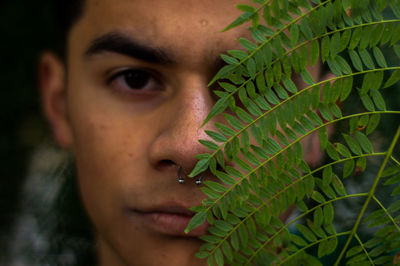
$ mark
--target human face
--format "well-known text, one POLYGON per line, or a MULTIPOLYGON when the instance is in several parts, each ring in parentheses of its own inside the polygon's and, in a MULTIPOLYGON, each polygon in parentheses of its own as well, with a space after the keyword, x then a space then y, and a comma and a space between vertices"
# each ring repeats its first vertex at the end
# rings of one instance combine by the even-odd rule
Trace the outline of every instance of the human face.
MULTIPOLYGON (((196 237, 205 233, 207 224, 187 235, 183 233, 191 214, 187 208, 200 204, 204 196, 191 179, 181 186, 177 181, 177 169, 179 165, 188 174, 196 163, 195 154, 208 152, 197 140, 207 138, 201 125, 214 103, 214 97, 207 84, 220 66, 219 54, 230 49, 238 49, 237 38, 248 34, 244 26, 221 34, 220 31, 240 14, 236 9, 232 0, 199 0, 87 0, 83 16, 71 30, 68 45, 66 97, 66 126, 58 138, 63 145, 71 149, 76 159, 79 186, 84 205, 96 229, 100 265, 203 265, 204 261, 193 258, 201 243, 196 237)), ((212 175, 206 175, 205 179, 213 179, 212 175)))
MULTIPOLYGON (((196 237, 206 232, 207 223, 185 236, 183 232, 192 214, 188 210, 189 206, 199 205, 204 196, 192 179, 182 185, 178 184, 177 170, 180 165, 185 173, 189 173, 196 163, 195 155, 208 151, 196 141, 207 138, 203 130, 209 129, 218 117, 205 126, 200 127, 215 101, 212 91, 207 87, 207 83, 221 66, 219 54, 230 49, 240 49, 236 38, 249 37, 246 25, 221 33, 222 29, 240 15, 233 0, 86 0, 84 13, 71 30, 68 40, 67 70, 53 55, 42 56, 41 73, 41 82, 44 110, 50 122, 56 139, 60 145, 71 150, 75 157, 78 174, 78 182, 83 202, 96 230, 99 265, 202 265, 206 262, 193 258, 202 243, 196 237)), ((319 147, 312 138, 306 146, 306 161, 317 161, 319 147)), ((216 179, 210 173, 206 173, 204 179, 216 179)), ((315 81, 319 71, 312 71, 315 81)))

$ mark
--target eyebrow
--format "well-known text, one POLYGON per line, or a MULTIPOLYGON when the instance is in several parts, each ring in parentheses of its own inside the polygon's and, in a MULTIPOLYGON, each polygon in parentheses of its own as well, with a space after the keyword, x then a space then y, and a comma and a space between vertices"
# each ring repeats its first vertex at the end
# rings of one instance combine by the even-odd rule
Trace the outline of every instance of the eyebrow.
POLYGON ((168 52, 159 48, 154 47, 146 45, 120 32, 114 31, 105 34, 93 40, 86 51, 85 54, 86 57, 91 57, 97 54, 105 52, 111 52, 127 56, 145 61, 151 63, 170 65, 176 62, 170 57, 168 52))

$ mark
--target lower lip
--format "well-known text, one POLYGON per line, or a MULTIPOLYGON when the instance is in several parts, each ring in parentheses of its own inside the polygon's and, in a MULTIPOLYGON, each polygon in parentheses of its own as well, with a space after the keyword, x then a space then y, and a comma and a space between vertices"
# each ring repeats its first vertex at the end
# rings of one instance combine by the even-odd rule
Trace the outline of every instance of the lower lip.
POLYGON ((192 217, 192 216, 174 213, 153 212, 145 213, 135 212, 136 216, 144 221, 144 226, 149 227, 153 230, 160 233, 173 236, 186 236, 195 237, 207 234, 208 223, 206 222, 200 226, 194 229, 186 235, 184 231, 188 225, 192 217))

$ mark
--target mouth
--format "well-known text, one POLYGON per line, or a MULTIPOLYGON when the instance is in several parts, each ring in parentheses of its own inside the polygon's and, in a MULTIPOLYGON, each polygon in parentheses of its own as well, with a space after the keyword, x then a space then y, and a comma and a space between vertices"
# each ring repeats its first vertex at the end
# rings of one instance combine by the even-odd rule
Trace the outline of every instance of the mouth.
POLYGON ((172 236, 195 237, 201 236, 207 234, 208 223, 206 222, 200 226, 196 228, 187 234, 184 233, 184 231, 188 225, 191 219, 195 213, 187 209, 187 208, 176 205, 171 204, 152 208, 144 210, 130 209, 130 212, 135 216, 134 219, 139 219, 143 225, 153 231, 163 234, 172 236))

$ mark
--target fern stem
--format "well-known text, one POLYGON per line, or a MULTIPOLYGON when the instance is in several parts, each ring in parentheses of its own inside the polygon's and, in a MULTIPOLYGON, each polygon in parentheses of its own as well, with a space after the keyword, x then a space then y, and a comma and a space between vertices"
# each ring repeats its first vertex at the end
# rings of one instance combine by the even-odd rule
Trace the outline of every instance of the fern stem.
MULTIPOLYGON (((289 49, 278 58, 277 58, 271 62, 270 66, 274 65, 277 62, 281 60, 281 59, 302 47, 316 40, 323 38, 323 37, 332 35, 336 33, 361 27, 383 24, 388 23, 393 23, 400 22, 400 19, 390 19, 392 20, 375 21, 373 22, 350 26, 334 30, 328 32, 315 37, 310 40, 307 40, 290 49, 289 49)), ((235 90, 228 95, 231 96, 236 93, 239 89, 243 87, 249 82, 254 79, 250 77, 249 79, 248 79, 240 86, 235 90)), ((267 67, 263 66, 262 70, 256 73, 256 76, 262 74, 263 72, 266 68, 267 67)), ((376 70, 380 70, 378 69, 373 69, 372 71, 376 70)))
POLYGON ((314 170, 301 178, 302 179, 303 179, 315 173, 316 172, 320 171, 327 167, 332 166, 339 163, 360 158, 376 156, 383 156, 386 154, 384 153, 368 153, 370 154, 365 154, 354 156, 349 157, 338 160, 324 165, 314 170))
MULTIPOLYGON (((318 36, 316 36, 310 40, 305 41, 299 44, 293 48, 287 51, 282 57, 287 55, 296 50, 316 40, 323 38, 323 37, 332 35, 336 33, 361 27, 363 27, 381 24, 389 23, 393 23, 400 22, 400 19, 392 19, 390 20, 374 21, 372 22, 355 25, 350 26, 341 28, 327 32, 318 36)), ((278 59, 274 61, 273 60, 272 64, 276 62, 278 59)))
MULTIPOLYGON (((337 80, 373 72, 382 71, 396 70, 400 70, 400 67, 388 67, 384 68, 367 70, 362 71, 340 76, 338 76, 316 83, 305 88, 297 92, 265 112, 261 116, 257 117, 254 121, 248 124, 238 131, 228 139, 221 145, 208 157, 208 161, 215 156, 218 152, 224 148, 226 144, 232 141, 235 137, 239 136, 242 132, 246 130, 251 126, 275 110, 299 95, 300 95, 306 91, 320 85, 336 81, 337 80)), ((400 114, 400 111, 382 111, 378 112, 366 112, 363 114, 383 113, 400 114)), ((188 175, 193 178, 192 174, 188 175)), ((332 121, 341 121, 339 120, 334 120, 332 121)), ((309 132, 314 132, 313 130, 309 132)), ((350 118, 352 117, 346 116, 350 118)))
POLYGON ((208 212, 212 207, 224 197, 238 185, 246 178, 256 171, 261 167, 262 167, 272 160, 280 154, 284 152, 289 148, 291 147, 304 138, 318 130, 329 125, 343 120, 365 115, 376 114, 396 114, 400 115, 400 111, 376 111, 374 112, 367 112, 350 115, 339 118, 328 122, 319 126, 308 132, 304 135, 300 137, 275 154, 263 162, 258 166, 251 171, 249 172, 237 181, 217 198, 211 205, 207 207, 206 211, 208 212))
MULTIPOLYGON (((355 25, 353 25, 333 30, 320 35, 316 36, 309 40, 307 40, 288 50, 280 57, 271 62, 271 66, 284 57, 296 50, 314 41, 324 37, 332 35, 336 33, 357 28, 387 23, 393 23, 400 22, 400 19, 393 19, 389 20, 376 21, 355 25)), ((280 30, 270 37, 270 38, 260 45, 246 57, 242 59, 238 64, 237 62, 237 67, 244 63, 252 57, 264 46, 270 42, 273 38, 277 36, 290 26, 295 23, 299 20, 299 18, 303 18, 307 13, 300 17, 287 24, 280 30)), ((253 79, 251 78, 245 81, 245 82, 228 96, 231 96, 253 79)), ((316 9, 330 1, 328 0, 309 10, 308 13, 316 9)), ((257 9, 254 13, 258 13, 268 2, 261 7, 257 9)), ((265 70, 265 66, 256 74, 257 76, 265 70)), ((218 79, 212 81, 207 85, 210 86, 215 83, 218 79)))
MULTIPOLYGON (((208 206, 204 211, 208 212, 223 198, 238 185, 239 185, 241 181, 248 177, 252 173, 253 173, 281 153, 285 151, 297 142, 301 141, 305 137, 323 127, 328 125, 342 120, 364 115, 381 113, 392 114, 400 114, 400 111, 377 111, 375 112, 366 112, 347 116, 334 120, 328 122, 318 127, 314 128, 314 129, 290 144, 270 158, 241 178, 237 181, 230 187, 224 192, 223 192, 219 198, 215 199, 213 203, 208 206)), ((300 178, 274 195, 268 202, 274 198, 278 196, 285 191, 291 186, 296 184, 304 179, 304 178, 313 173, 321 170, 325 167, 327 167, 334 164, 361 157, 374 156, 382 156, 386 153, 374 153, 372 154, 368 154, 346 158, 331 163, 321 167, 313 171, 307 175, 300 178)), ((230 235, 230 232, 221 242, 225 241, 230 235)), ((257 210, 266 205, 265 201, 261 206, 256 209, 257 210)), ((237 228, 240 224, 246 220, 246 218, 238 225, 234 227, 237 228)), ((249 216, 251 217, 255 212, 254 210, 249 216)), ((218 244, 216 248, 220 246, 218 244)))
POLYGON ((393 223, 397 230, 398 231, 400 232, 400 228, 397 224, 394 219, 389 212, 383 205, 379 200, 379 199, 376 198, 374 194, 372 197, 374 200, 382 209, 386 214, 391 221, 393 223))
POLYGON ((341 236, 350 234, 350 231, 345 231, 347 232, 343 232, 331 235, 324 238, 318 240, 298 250, 294 253, 285 258, 284 260, 280 261, 278 265, 281 265, 287 261, 289 261, 292 257, 296 256, 297 253, 307 249, 321 242, 331 238, 341 236))
POLYGON ((298 216, 294 219, 285 225, 279 230, 269 238, 268 238, 262 246, 257 249, 254 253, 247 261, 246 266, 261 250, 265 248, 265 246, 283 231, 283 230, 288 228, 288 227, 296 222, 305 216, 311 213, 316 209, 318 208, 326 205, 333 202, 344 199, 358 197, 367 197, 369 193, 360 193, 356 194, 353 194, 340 197, 326 201, 310 209, 298 216))
MULTIPOLYGON (((286 52, 279 57, 272 61, 270 64, 271 67, 277 62, 294 51, 314 41, 324 37, 332 35, 336 33, 361 27, 381 24, 388 23, 393 23, 400 22, 400 19, 393 19, 391 20, 375 21, 373 22, 356 25, 351 26, 338 29, 316 36, 310 40, 307 40, 299 44, 293 48, 286 50, 286 52)), ((253 78, 250 78, 244 81, 241 85, 231 92, 229 94, 226 98, 233 96, 236 93, 242 88, 246 86, 253 78)), ((378 70, 390 70, 388 69, 373 69, 371 70, 358 72, 358 74, 363 74, 374 71, 378 70)), ((262 69, 256 73, 256 76, 262 74, 266 68, 265 64, 262 69)), ((317 83, 305 88, 305 90, 312 88, 317 85, 324 84, 322 83, 317 83)), ((246 61, 255 53, 251 53, 249 56, 242 60, 239 64, 240 65, 242 61, 246 61)), ((208 86, 211 86, 216 80, 209 83, 208 86)), ((332 81, 336 79, 334 78, 326 81, 332 81)), ((277 105, 280 106, 284 101, 277 105)), ((348 77, 346 75, 339 77, 348 77)), ((260 46, 261 48, 265 43, 260 46)), ((270 109, 266 112, 269 113, 270 109)), ((258 51, 258 48, 254 51, 258 51)), ((352 76, 353 73, 349 75, 352 76)), ((290 99, 294 97, 289 97, 290 99)), ((297 93, 294 95, 295 97, 297 93)))
POLYGON ((399 166, 400 166, 400 162, 396 160, 393 156, 389 157, 399 166))
MULTIPOLYGON (((229 238, 234 231, 238 229, 238 227, 242 225, 247 219, 251 217, 258 211, 263 207, 267 205, 272 199, 276 198, 281 194, 291 187, 302 181, 309 176, 324 169, 325 168, 337 164, 350 160, 367 157, 376 156, 384 156, 386 153, 373 153, 369 154, 364 154, 356 156, 353 156, 332 162, 316 169, 296 180, 292 183, 287 186, 265 201, 261 205, 256 208, 237 224, 233 228, 220 242, 210 253, 213 254, 215 250, 219 248, 220 245, 229 238)), ((289 225, 311 212, 315 209, 319 207, 323 206, 338 199, 344 199, 349 197, 347 195, 345 196, 328 201, 326 203, 318 205, 311 209, 307 211, 292 221, 287 225, 289 225)), ((367 193, 361 193, 357 194, 350 195, 353 196, 367 196, 367 193)))
MULTIPOLYGON (((277 198, 283 193, 291 187, 295 186, 306 178, 330 166, 331 166, 348 161, 353 160, 360 158, 363 158, 377 156, 383 156, 387 153, 371 153, 352 156, 337 160, 327 164, 315 169, 307 174, 300 177, 291 183, 286 186, 275 194, 269 198, 265 201, 262 197, 257 195, 259 199, 263 200, 263 204, 255 209, 258 210, 264 206, 272 200, 272 199, 277 198)), ((255 213, 253 211, 249 216, 250 216, 255 213)))
POLYGON ((366 251, 365 247, 360 238, 359 238, 357 233, 355 233, 354 236, 356 238, 360 245, 362 249, 368 258, 369 262, 370 260, 371 265, 375 265, 367 250, 366 251))
MULTIPOLYGON (((216 249, 218 249, 221 244, 228 239, 235 230, 244 223, 247 219, 251 217, 258 211, 263 207, 267 205, 272 199, 276 198, 281 194, 291 187, 302 181, 309 176, 324 169, 325 168, 337 164, 350 160, 367 157, 376 156, 382 156, 386 153, 373 153, 371 154, 364 154, 350 157, 335 161, 320 167, 303 176, 287 186, 265 201, 261 205, 256 208, 237 224, 233 228, 222 240, 210 253, 213 254, 216 249)), ((311 212, 315 209, 319 207, 323 206, 338 199, 344 199, 349 197, 347 195, 342 197, 327 201, 326 203, 318 205, 311 209, 305 212, 301 215, 292 221, 287 225, 289 225, 305 215, 311 212)), ((367 196, 367 193, 361 193, 357 194, 350 195, 353 196, 367 196)))
POLYGON ((386 153, 386 155, 379 171, 375 179, 371 189, 368 194, 368 196, 359 214, 355 224, 352 230, 350 235, 347 240, 345 245, 342 250, 337 260, 336 261, 335 266, 339 265, 339 264, 351 241, 353 237, 356 232, 367 207, 370 201, 374 194, 377 185, 378 185, 379 181, 388 161, 392 154, 394 148, 400 136, 400 126, 399 126, 395 135, 386 153))
MULTIPOLYGON (((305 17, 312 12, 322 6, 329 2, 333 1, 332 0, 328 0, 324 2, 323 2, 316 6, 312 8, 300 16, 291 21, 279 30, 276 32, 268 39, 260 45, 254 50, 246 57, 242 59, 239 63, 237 63, 236 67, 238 67, 243 64, 252 57, 267 44, 276 37, 283 32, 292 25, 296 23, 298 21, 305 17)), ((210 86, 217 80, 213 80, 207 85, 210 86)), ((260 8, 256 10, 257 12, 262 8, 260 8)), ((266 5, 268 2, 264 4, 266 5)))

